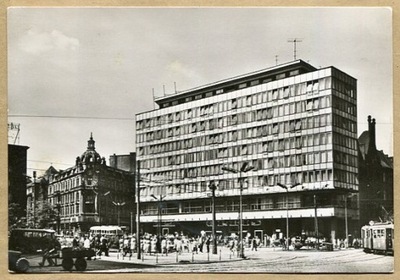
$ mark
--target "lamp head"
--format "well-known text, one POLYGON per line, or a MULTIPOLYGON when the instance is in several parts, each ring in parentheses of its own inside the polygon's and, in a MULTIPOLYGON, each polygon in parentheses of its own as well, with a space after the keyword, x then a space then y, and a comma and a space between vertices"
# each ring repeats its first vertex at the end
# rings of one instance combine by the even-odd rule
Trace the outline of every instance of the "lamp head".
POLYGON ((225 171, 231 172, 234 173, 238 173, 238 171, 232 168, 226 167, 222 167, 221 169, 225 171))
POLYGON ((242 165, 241 169, 239 170, 242 172, 247 172, 255 168, 253 167, 255 166, 251 166, 246 162, 245 161, 242 165))
POLYGON ((277 185, 282 188, 287 189, 288 189, 287 186, 284 185, 278 182, 277 185))

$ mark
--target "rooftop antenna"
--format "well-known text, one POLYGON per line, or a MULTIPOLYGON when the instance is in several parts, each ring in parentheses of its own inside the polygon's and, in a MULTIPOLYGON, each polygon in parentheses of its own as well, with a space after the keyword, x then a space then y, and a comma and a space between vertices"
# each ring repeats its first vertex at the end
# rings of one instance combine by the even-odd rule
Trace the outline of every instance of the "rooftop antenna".
POLYGON ((175 93, 177 93, 176 84, 176 82, 174 82, 174 85, 175 93))
POLYGON ((275 60, 277 66, 278 64, 278 55, 275 55, 275 60))
POLYGON ((166 95, 165 92, 165 85, 163 85, 163 91, 164 97, 166 95))
POLYGON ((296 60, 296 47, 297 43, 301 42, 303 41, 299 38, 290 38, 292 39, 288 39, 288 43, 289 42, 294 44, 294 60, 296 60))

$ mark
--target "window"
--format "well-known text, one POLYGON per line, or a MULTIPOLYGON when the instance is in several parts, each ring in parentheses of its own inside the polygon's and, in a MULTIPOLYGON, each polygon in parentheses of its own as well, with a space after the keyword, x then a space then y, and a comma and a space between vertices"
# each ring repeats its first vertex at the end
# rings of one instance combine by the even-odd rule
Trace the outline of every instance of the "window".
POLYGON ((272 129, 272 133, 275 134, 279 133, 279 127, 277 123, 274 123, 272 129))
POLYGON ((250 85, 253 86, 258 85, 259 84, 259 80, 254 80, 256 81, 251 81, 250 85))
POLYGON ((231 108, 233 109, 237 109, 237 99, 232 99, 231 102, 231 108))
POLYGON ((286 73, 284 73, 276 75, 276 79, 281 79, 286 77, 286 73))
POLYGON ((289 98, 289 87, 285 87, 283 90, 283 98, 285 99, 289 98))
POLYGON ((246 106, 251 106, 252 104, 252 96, 247 96, 246 99, 246 106))
POLYGON ((272 100, 277 100, 278 98, 278 89, 277 91, 276 89, 272 91, 272 100))

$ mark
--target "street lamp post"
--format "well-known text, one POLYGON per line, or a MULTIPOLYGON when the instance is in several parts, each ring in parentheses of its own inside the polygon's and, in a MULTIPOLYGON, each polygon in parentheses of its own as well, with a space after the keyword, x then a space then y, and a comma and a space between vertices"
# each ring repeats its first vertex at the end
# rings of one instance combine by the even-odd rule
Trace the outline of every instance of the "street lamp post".
POLYGON ((61 218, 60 219, 61 205, 61 194, 58 190, 56 193, 57 199, 56 207, 57 211, 57 233, 60 234, 61 218))
POLYGON ((297 183, 289 187, 280 183, 277 183, 278 186, 286 190, 286 249, 289 250, 289 214, 289 210, 288 199, 289 189, 293 188, 301 184, 297 183))
POLYGON ((212 252, 213 254, 217 254, 217 245, 216 226, 216 219, 215 200, 215 194, 216 186, 214 182, 212 181, 209 186, 210 190, 211 190, 212 200, 212 232, 213 248, 212 252))
MULTIPOLYGON (((317 240, 317 249, 319 249, 319 227, 318 222, 317 205, 317 195, 315 194, 313 195, 314 209, 314 214, 315 232, 317 240)), ((324 186, 321 188, 323 189, 329 186, 328 185, 328 184, 324 186)))
POLYGON ((151 197, 158 201, 158 229, 157 231, 158 237, 161 241, 162 229, 161 231, 162 215, 161 209, 162 205, 161 206, 163 199, 167 196, 163 195, 165 196, 160 195, 160 196, 158 199, 155 195, 151 194, 151 197))
MULTIPOLYGON (((101 205, 101 200, 99 199, 98 206, 99 218, 99 224, 102 225, 102 219, 101 208, 102 210, 101 205)), ((107 197, 110 193, 110 191, 108 191, 102 194, 100 193, 97 194, 100 194, 100 197, 105 197, 106 199, 106 207, 105 211, 107 215, 107 197)))
POLYGON ((118 222, 118 226, 120 226, 120 208, 126 204, 125 202, 113 202, 115 201, 111 202, 117 207, 117 212, 118 222))
MULTIPOLYGON (((96 205, 99 218, 99 225, 102 225, 101 212, 101 197, 107 197, 110 193, 110 191, 104 192, 106 193, 102 193, 98 191, 97 191, 93 188, 92 190, 93 192, 96 196, 96 205)), ((106 208, 107 206, 107 199, 106 201, 106 208)))
POLYGON ((243 182, 242 173, 245 173, 253 169, 254 169, 254 167, 249 165, 245 162, 246 163, 243 163, 241 168, 238 170, 232 168, 226 167, 222 167, 222 171, 223 170, 233 173, 239 173, 240 194, 239 195, 239 230, 240 230, 239 234, 240 242, 239 240, 240 248, 240 256, 241 258, 245 258, 244 253, 243 230, 243 215, 242 202, 243 182))
POLYGON ((344 208, 345 214, 344 212, 345 218, 345 242, 345 247, 347 250, 348 246, 348 239, 349 235, 348 230, 348 201, 348 197, 352 197, 357 191, 350 189, 345 189, 334 187, 337 189, 341 189, 339 190, 345 191, 344 200, 345 207, 344 208))
POLYGON ((346 250, 348 247, 348 242, 349 244, 348 236, 349 238, 348 227, 348 200, 346 200, 354 195, 354 193, 350 193, 352 194, 346 194, 345 197, 345 228, 346 240, 346 244, 345 242, 346 250))
POLYGON ((317 209, 317 205, 316 194, 314 194, 313 197, 314 204, 315 218, 315 229, 317 241, 317 251, 319 248, 319 235, 318 222, 317 209))

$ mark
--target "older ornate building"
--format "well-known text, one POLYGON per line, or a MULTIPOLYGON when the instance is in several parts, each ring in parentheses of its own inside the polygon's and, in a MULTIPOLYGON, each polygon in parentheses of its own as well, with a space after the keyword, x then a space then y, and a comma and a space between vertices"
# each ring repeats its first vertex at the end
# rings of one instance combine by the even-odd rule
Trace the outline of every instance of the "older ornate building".
MULTIPOLYGON (((57 216, 50 225, 54 228, 65 232, 88 231, 91 226, 96 225, 118 225, 129 227, 131 223, 131 214, 134 210, 134 182, 132 173, 112 167, 107 166, 104 158, 95 150, 95 142, 91 134, 87 149, 82 155, 77 157, 75 165, 65 170, 54 171, 48 174, 47 178, 38 178, 45 189, 42 199, 47 200, 50 205, 57 211, 57 216)), ((28 195, 33 196, 32 188, 28 187, 31 191, 28 195)))
POLYGON ((364 131, 359 138, 359 182, 360 204, 360 221, 361 225, 368 224, 370 220, 377 221, 385 221, 393 219, 393 205, 394 201, 393 190, 393 158, 388 156, 381 150, 377 150, 376 145, 376 121, 369 116, 368 117, 368 131, 364 131))

